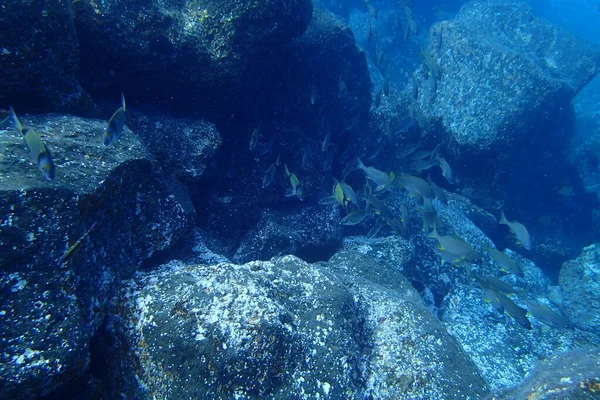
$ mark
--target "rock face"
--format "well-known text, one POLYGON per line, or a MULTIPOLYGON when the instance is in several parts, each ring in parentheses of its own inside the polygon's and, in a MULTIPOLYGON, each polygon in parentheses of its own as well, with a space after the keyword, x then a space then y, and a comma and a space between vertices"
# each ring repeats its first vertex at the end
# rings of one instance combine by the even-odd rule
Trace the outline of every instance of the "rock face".
POLYGON ((238 263, 243 263, 255 260, 267 260, 272 257, 288 254, 295 254, 308 261, 326 260, 335 252, 341 239, 342 230, 339 221, 341 217, 338 209, 334 207, 318 206, 320 207, 306 207, 296 214, 282 214, 272 211, 265 211, 257 225, 245 235, 232 260, 238 263))
POLYGON ((76 79, 79 58, 77 36, 75 29, 71 7, 72 2, 68 0, 42 0, 34 2, 11 1, 3 3, 0 15, 0 23, 2 27, 2 42, 0 46, 0 104, 10 104, 17 109, 21 108, 38 109, 67 112, 83 111, 89 107, 91 100, 79 85, 76 79))
POLYGON ((578 258, 568 261, 563 264, 559 274, 559 285, 561 289, 563 297, 562 309, 576 327, 583 330, 594 332, 600 332, 600 249, 598 245, 592 245, 583 249, 582 253, 578 258))
POLYGON ((54 115, 22 118, 22 122, 37 130, 53 153, 56 166, 56 180, 46 181, 30 160, 17 131, 0 131, 0 298, 2 321, 0 328, 0 356, 3 366, 0 370, 0 397, 17 399, 38 398, 82 374, 89 362, 88 347, 90 339, 102 322, 110 300, 121 279, 129 277, 146 260, 163 250, 170 248, 182 235, 194 219, 194 211, 185 187, 163 179, 155 162, 151 160, 136 136, 127 130, 119 140, 109 147, 103 146, 101 136, 107 122, 54 115))
POLYGON ((430 32, 430 42, 425 64, 433 64, 434 73, 428 72, 432 67, 426 66, 419 71, 419 87, 418 106, 429 118, 438 120, 441 125, 457 142, 473 151, 492 153, 528 142, 530 132, 556 118, 560 107, 568 107, 571 99, 599 70, 600 53, 597 48, 573 37, 550 24, 533 16, 525 2, 475 1, 465 4, 454 20, 434 24, 430 32))
POLYGON ((105 353, 102 362, 106 362, 105 379, 120 382, 117 386, 129 398, 144 398, 149 392, 160 398, 225 398, 234 395, 238 398, 268 397, 273 399, 308 398, 318 394, 331 399, 364 398, 474 398, 485 394, 485 385, 475 369, 433 316, 420 303, 419 296, 405 280, 397 280, 390 289, 366 279, 369 272, 378 269, 377 262, 355 253, 337 254, 330 268, 304 262, 289 255, 269 262, 252 262, 244 265, 220 264, 212 266, 190 265, 171 262, 152 272, 139 274, 125 286, 106 331, 120 346, 113 349, 115 354, 105 353))
POLYGON ((206 165, 214 154, 221 143, 221 138, 214 125, 206 121, 170 117, 153 112, 148 114, 134 114, 130 119, 129 125, 140 137, 146 147, 158 161, 165 172, 186 183, 192 183, 197 182, 204 172, 206 165))
POLYGON ((312 16, 312 3, 308 0, 295 1, 271 0, 256 2, 240 2, 232 0, 173 1, 125 1, 115 0, 99 2, 85 0, 73 3, 76 26, 81 49, 82 83, 96 93, 124 91, 134 97, 144 98, 148 101, 168 102, 191 109, 192 104, 197 109, 215 99, 219 99, 218 107, 225 107, 225 103, 234 102, 239 97, 241 77, 263 54, 296 38, 304 32, 312 16))
POLYGON ((600 365, 598 361, 600 357, 600 350, 596 348, 588 348, 569 351, 557 355, 539 364, 536 368, 529 373, 524 383, 518 387, 500 391, 489 396, 488 400, 505 400, 531 398, 542 400, 563 399, 598 399, 598 388, 600 372, 600 365))

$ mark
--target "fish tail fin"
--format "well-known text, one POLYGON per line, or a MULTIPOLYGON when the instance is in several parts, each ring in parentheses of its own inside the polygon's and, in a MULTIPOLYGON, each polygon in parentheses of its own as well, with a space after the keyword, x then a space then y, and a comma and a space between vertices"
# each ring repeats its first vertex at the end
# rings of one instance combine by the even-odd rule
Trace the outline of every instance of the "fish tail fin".
POLYGON ((123 110, 126 111, 126 104, 125 97, 122 91, 121 93, 121 102, 123 110))
POLYGON ((438 234, 436 226, 436 224, 434 223, 432 232, 427 236, 430 238, 432 238, 437 239, 439 235, 438 234))
POLYGON ((14 110, 11 105, 10 110, 11 114, 17 130, 19 130, 22 134, 23 130, 23 127, 14 110))
POLYGON ((391 171, 390 173, 390 177, 389 181, 390 183, 393 182, 396 177, 396 173, 395 175, 394 171, 391 171))
POLYGON ((365 166, 360 159, 360 158, 357 157, 356 160, 356 169, 364 169, 365 167, 365 166))
POLYGON ((501 211, 501 216, 499 222, 499 224, 503 224, 507 225, 508 223, 508 222, 502 209, 501 211))

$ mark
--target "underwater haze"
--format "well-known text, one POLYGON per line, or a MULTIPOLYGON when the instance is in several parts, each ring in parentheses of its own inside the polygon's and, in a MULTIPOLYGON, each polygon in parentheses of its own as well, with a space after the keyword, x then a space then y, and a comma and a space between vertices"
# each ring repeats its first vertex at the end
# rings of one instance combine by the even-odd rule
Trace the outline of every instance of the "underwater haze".
POLYGON ((445 2, 400 0, 76 0, 3 1, 0 10, 0 399, 395 399, 600 399, 600 3, 580 0, 478 0, 445 2))

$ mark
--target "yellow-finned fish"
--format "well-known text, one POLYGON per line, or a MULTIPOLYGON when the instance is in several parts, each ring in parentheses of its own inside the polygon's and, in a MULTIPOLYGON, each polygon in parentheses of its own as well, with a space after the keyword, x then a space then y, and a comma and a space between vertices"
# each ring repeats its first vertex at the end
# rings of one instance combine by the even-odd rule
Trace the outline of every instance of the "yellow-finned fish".
POLYGON ((126 105, 125 98, 123 93, 121 93, 121 106, 112 116, 109 120, 105 131, 103 137, 103 142, 106 147, 119 139, 122 134, 124 128, 125 120, 126 105))
POLYGON ((61 264, 69 258, 72 254, 79 246, 81 243, 89 234, 95 227, 97 223, 97 221, 92 224, 92 225, 76 242, 67 249, 59 261, 61 264))
POLYGON ((25 144, 29 151, 32 161, 44 176, 49 180, 53 180, 55 177, 55 167, 51 153, 49 149, 38 134, 33 128, 23 127, 14 110, 10 107, 11 114, 15 123, 16 128, 22 135, 25 144))
POLYGON ((501 217, 498 224, 503 224, 507 226, 517 239, 518 243, 522 244, 523 247, 528 250, 531 250, 532 246, 531 237, 527 229, 523 224, 516 221, 508 221, 503 211, 501 211, 501 217))

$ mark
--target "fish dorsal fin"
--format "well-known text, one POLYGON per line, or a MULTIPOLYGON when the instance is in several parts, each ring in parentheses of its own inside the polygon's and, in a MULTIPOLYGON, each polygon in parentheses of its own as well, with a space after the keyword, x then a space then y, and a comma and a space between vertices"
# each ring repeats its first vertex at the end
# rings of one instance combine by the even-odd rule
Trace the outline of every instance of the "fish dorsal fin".
POLYGON ((122 91, 121 93, 121 103, 123 111, 126 111, 126 104, 125 97, 122 91))

